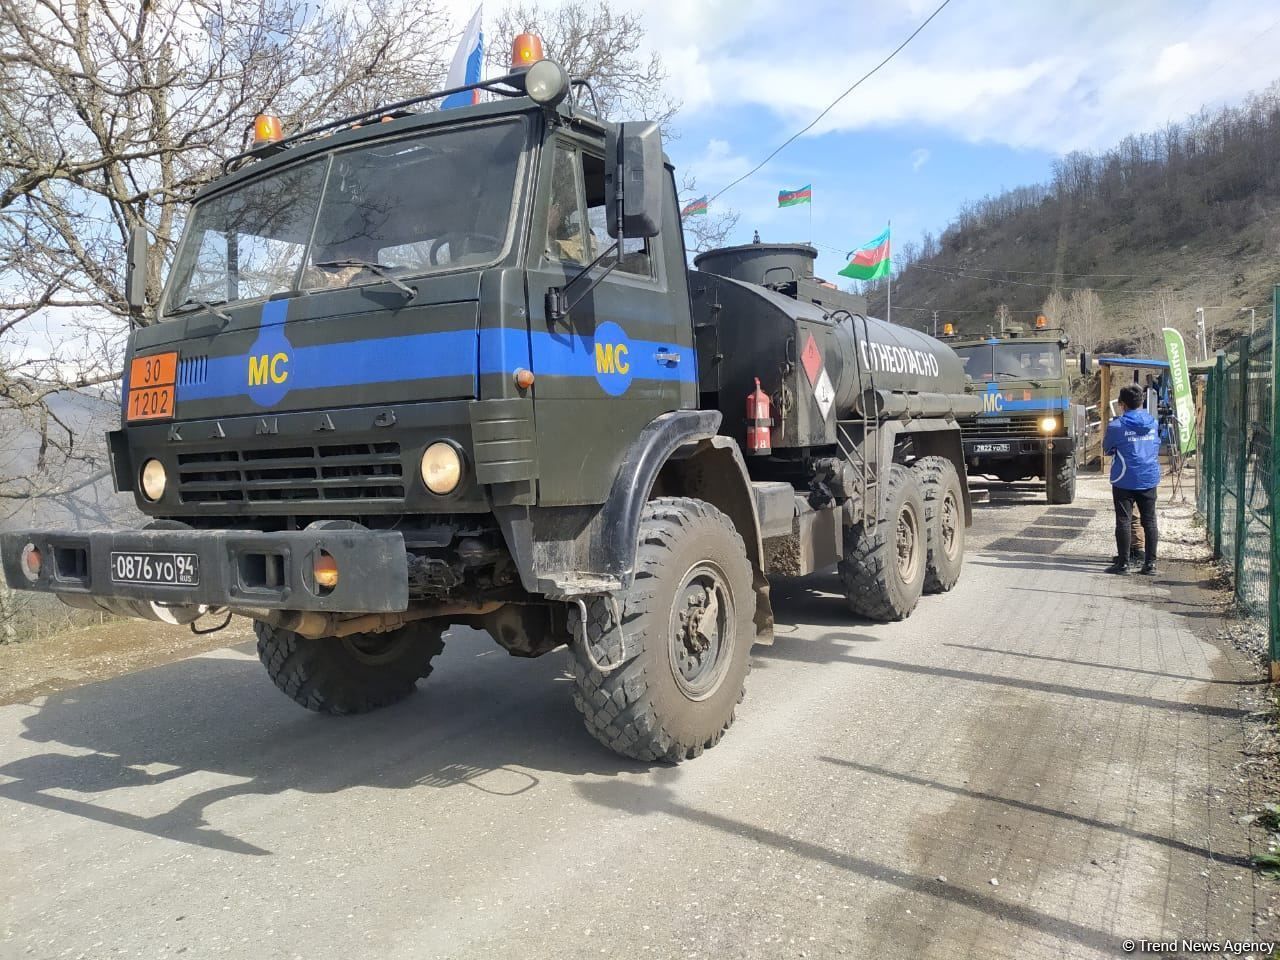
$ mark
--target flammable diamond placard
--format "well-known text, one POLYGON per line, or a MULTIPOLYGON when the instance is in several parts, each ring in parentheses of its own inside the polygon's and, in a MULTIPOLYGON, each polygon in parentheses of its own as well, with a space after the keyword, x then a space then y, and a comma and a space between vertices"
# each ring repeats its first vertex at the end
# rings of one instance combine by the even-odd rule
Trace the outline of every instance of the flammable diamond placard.
POLYGON ((801 362, 812 386, 816 386, 818 375, 822 368, 822 356, 814 337, 810 334, 801 355, 801 362))

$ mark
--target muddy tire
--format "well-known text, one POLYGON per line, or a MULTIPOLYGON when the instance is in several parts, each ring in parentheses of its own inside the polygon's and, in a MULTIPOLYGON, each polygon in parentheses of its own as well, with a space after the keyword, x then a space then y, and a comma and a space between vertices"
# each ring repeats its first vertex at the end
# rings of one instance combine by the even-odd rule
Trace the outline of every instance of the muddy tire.
POLYGON ((924 505, 927 549, 926 569, 923 591, 928 594, 947 592, 958 582, 963 566, 966 536, 964 497, 959 476, 951 461, 942 457, 923 457, 913 465, 913 472, 917 473, 921 484, 924 505))
POLYGON ((572 606, 568 615, 576 690, 574 700, 590 733, 614 752, 642 761, 682 762, 715 745, 733 722, 750 663, 755 603, 751 567, 743 541, 729 519, 715 507, 696 499, 662 498, 646 503, 641 519, 634 580, 615 600, 622 619, 621 632, 615 620, 615 605, 600 597, 587 603, 586 639, 591 656, 583 649, 581 614, 572 606))
POLYGON ((1075 495, 1077 466, 1075 455, 1053 456, 1049 475, 1046 479, 1047 491, 1047 503, 1052 504, 1069 504, 1074 501, 1075 495))
POLYGON ((918 474, 903 465, 893 463, 884 478, 882 519, 873 530, 866 531, 861 523, 845 528, 845 556, 838 567, 849 607, 855 614, 880 622, 898 621, 906 618, 914 609, 923 591, 927 549, 924 504, 918 474))
POLYGON ((258 622, 254 624, 259 658, 276 686, 299 705, 317 712, 336 715, 365 713, 394 703, 412 694, 418 679, 425 678, 432 671, 431 660, 443 650, 442 628, 424 623, 414 624, 382 634, 358 634, 350 637, 310 639, 258 622))

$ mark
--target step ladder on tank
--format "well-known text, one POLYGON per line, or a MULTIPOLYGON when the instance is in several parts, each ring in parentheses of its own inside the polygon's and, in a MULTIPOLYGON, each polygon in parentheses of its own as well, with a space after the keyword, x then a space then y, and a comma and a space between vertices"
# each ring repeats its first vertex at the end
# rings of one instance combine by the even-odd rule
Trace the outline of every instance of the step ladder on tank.
MULTIPOLYGON (((858 418, 836 421, 836 443, 845 459, 857 473, 861 497, 860 512, 864 531, 873 527, 879 520, 880 484, 878 474, 879 428, 879 413, 873 374, 869 367, 864 370, 856 345, 854 352, 862 405, 862 415, 858 418), (861 444, 855 439, 858 431, 861 435, 861 444)), ((843 311, 837 311, 848 315, 856 342, 856 315, 843 311)), ((866 318, 862 317, 864 324, 864 339, 870 333, 866 318)))

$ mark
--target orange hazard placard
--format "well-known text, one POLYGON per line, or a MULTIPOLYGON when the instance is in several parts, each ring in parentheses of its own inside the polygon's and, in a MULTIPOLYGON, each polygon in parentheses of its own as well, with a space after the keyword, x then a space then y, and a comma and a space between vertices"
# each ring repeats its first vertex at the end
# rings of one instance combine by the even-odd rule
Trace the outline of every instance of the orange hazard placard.
POLYGON ((172 418, 174 414, 177 361, 178 356, 176 351, 133 358, 130 368, 129 391, 126 412, 126 421, 172 418))
POLYGON ((171 385, 175 383, 178 356, 175 351, 142 357, 135 357, 131 363, 129 380, 131 388, 171 385))

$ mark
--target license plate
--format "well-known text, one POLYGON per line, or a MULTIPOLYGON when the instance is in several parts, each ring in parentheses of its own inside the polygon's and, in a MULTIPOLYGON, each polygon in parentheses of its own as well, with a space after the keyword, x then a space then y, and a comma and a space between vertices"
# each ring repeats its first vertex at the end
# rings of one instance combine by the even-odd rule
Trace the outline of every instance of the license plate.
POLYGON ((193 586, 199 583, 198 556, 190 553, 112 552, 111 557, 111 579, 116 582, 127 583, 184 586, 193 586))
POLYGON ((979 443, 974 445, 973 449, 975 453, 1006 453, 1010 452, 1010 444, 1006 443, 979 443))

